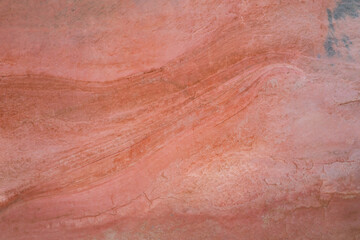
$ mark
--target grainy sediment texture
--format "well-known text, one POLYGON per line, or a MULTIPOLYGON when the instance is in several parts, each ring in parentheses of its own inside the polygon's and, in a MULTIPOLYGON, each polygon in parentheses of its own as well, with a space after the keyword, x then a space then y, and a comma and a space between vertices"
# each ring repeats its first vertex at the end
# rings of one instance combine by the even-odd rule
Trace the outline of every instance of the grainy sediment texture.
POLYGON ((292 239, 360 240, 360 0, 319 0, 313 1, 285 0, 122 0, 83 0, 79 1, 1 0, 0 8, 0 240, 56 240, 64 239, 97 240, 187 239, 266 240, 292 239))

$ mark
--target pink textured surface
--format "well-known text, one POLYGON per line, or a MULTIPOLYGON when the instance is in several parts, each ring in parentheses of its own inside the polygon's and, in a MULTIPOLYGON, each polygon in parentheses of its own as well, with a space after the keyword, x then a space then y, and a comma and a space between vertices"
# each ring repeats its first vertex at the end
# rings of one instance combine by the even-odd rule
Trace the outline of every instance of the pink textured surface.
POLYGON ((63 239, 99 240, 130 239, 211 239, 248 240, 297 239, 360 240, 360 31, 360 4, 357 0, 277 1, 198 0, 194 1, 137 0, 21 1, 2 0, 0 7, 0 239, 52 240, 63 239))

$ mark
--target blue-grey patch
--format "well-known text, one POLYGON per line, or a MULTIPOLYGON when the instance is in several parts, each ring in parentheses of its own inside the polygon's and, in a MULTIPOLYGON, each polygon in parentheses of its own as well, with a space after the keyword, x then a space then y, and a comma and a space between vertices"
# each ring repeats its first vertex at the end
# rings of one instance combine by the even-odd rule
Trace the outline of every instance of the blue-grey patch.
POLYGON ((324 46, 324 47, 326 51, 328 56, 331 57, 335 55, 336 53, 335 49, 334 48, 334 44, 336 43, 337 39, 332 37, 328 36, 325 41, 324 46))
POLYGON ((342 40, 344 44, 344 45, 348 50, 350 47, 351 44, 352 46, 352 41, 350 39, 347 35, 344 35, 342 38, 342 40))
POLYGON ((329 9, 327 9, 328 18, 329 26, 328 26, 331 31, 334 31, 333 19, 331 10, 329 9))
POLYGON ((351 16, 349 17, 355 18, 359 17, 360 4, 360 0, 341 0, 343 1, 339 2, 333 12, 334 19, 337 20, 343 18, 344 18, 347 16, 351 16))
MULTIPOLYGON (((334 20, 344 19, 346 16, 350 16, 351 18, 355 18, 359 17, 360 5, 360 0, 342 0, 337 3, 336 8, 332 11, 329 9, 327 9, 328 21, 328 34, 326 39, 324 43, 324 47, 328 56, 332 57, 336 55, 340 56, 341 54, 335 50, 338 45, 338 40, 335 35, 334 20)), ((351 40, 348 36, 344 35, 341 39, 344 45, 348 50, 352 44, 351 40)))

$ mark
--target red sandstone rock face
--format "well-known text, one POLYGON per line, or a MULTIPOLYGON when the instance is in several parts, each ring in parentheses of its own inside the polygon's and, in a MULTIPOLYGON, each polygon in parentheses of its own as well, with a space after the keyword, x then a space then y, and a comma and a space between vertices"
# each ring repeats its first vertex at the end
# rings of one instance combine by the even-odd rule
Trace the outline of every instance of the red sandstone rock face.
POLYGON ((111 0, 101 1, 19 1, 3 0, 0 5, 0 239, 80 239, 84 240, 143 239, 267 239, 318 239, 337 240, 360 239, 360 82, 359 78, 360 46, 360 4, 357 0, 283 1, 216 1, 111 0))

